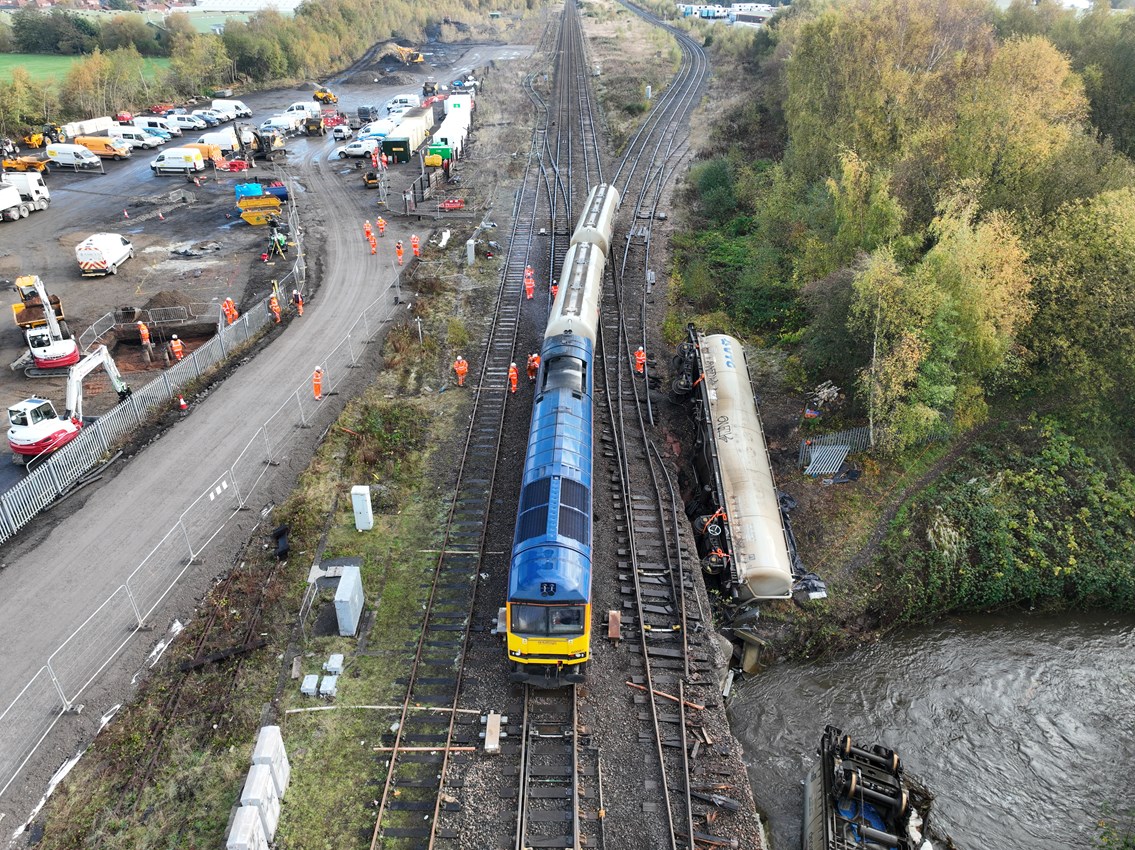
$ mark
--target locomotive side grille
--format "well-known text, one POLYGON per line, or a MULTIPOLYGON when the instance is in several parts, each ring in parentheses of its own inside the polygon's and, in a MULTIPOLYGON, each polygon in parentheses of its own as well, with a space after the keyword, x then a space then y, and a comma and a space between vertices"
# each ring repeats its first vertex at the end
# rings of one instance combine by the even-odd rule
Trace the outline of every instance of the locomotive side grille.
POLYGON ((589 510, 588 498, 589 494, 588 488, 578 481, 566 478, 561 481, 560 496, 560 503, 585 513, 589 510))
POLYGON ((559 535, 573 539, 586 546, 590 545, 589 540, 589 518, 587 514, 562 504, 559 511, 558 526, 559 535))
POLYGON ((539 505, 547 505, 550 499, 550 489, 551 479, 547 477, 532 482, 524 487, 521 500, 521 511, 525 511, 530 509, 539 505))
POLYGON ((522 513, 518 524, 517 539, 518 544, 533 538, 545 535, 547 531, 548 506, 545 504, 522 513))

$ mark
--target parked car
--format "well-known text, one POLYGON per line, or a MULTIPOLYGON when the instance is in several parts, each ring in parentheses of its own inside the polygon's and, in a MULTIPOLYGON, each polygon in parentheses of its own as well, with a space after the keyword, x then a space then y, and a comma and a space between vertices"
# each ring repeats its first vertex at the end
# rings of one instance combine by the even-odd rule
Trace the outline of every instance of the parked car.
POLYGON ((381 139, 364 139, 360 140, 356 140, 343 147, 338 148, 335 153, 340 158, 369 156, 377 150, 381 144, 381 139))
POLYGON ((204 109, 199 110, 194 110, 191 114, 199 118, 205 122, 209 128, 217 126, 222 122, 220 116, 210 110, 204 109))
POLYGON ((202 117, 185 113, 180 114, 167 114, 166 119, 184 131, 187 130, 202 130, 207 129, 209 125, 202 117))
POLYGON ((342 124, 334 127, 332 135, 334 140, 347 140, 352 138, 355 132, 347 125, 342 124))

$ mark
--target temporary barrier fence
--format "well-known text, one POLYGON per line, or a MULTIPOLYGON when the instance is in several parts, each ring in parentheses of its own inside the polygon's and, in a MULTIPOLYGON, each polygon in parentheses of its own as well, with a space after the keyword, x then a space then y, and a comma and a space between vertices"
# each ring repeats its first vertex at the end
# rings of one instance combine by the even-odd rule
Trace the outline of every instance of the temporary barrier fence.
MULTIPOLYGON (((309 377, 304 379, 246 444, 226 470, 184 510, 175 524, 107 600, 68 636, 0 715, 0 796, 4 793, 64 713, 73 708, 83 692, 152 618, 159 605, 233 516, 250 502, 271 463, 279 458, 295 429, 312 425, 321 405, 314 398, 309 377)), ((116 443, 144 421, 151 410, 167 404, 183 388, 247 340, 270 320, 264 302, 247 311, 235 324, 225 326, 218 336, 126 399, 0 497, 0 541, 7 539, 102 459, 116 443)), ((390 318, 390 295, 401 293, 396 280, 378 295, 324 358, 312 364, 324 367, 323 393, 330 393, 347 378, 349 369, 357 365, 366 345, 390 318)), ((302 291, 307 275, 301 253, 283 281, 302 291)))

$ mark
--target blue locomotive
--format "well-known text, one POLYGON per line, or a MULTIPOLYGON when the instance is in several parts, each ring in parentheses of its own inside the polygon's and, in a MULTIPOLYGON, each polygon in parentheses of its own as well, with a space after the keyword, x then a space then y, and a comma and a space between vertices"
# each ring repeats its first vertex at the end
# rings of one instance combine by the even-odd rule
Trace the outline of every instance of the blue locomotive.
POLYGON ((552 688, 583 681, 590 656, 591 631, 593 390, 594 361, 603 279, 620 194, 613 186, 599 185, 592 190, 566 256, 542 346, 510 566, 507 602, 507 646, 511 680, 552 688))

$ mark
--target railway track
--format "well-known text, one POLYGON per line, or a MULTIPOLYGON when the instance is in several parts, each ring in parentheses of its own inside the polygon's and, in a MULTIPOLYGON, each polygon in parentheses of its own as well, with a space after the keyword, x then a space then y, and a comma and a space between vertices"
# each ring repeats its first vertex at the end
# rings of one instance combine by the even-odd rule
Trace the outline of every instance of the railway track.
POLYGON ((592 744, 589 732, 579 721, 578 686, 553 690, 526 688, 522 723, 523 735, 520 745, 520 793, 518 802, 515 850, 531 848, 600 848, 604 847, 601 762, 600 751, 592 744))

